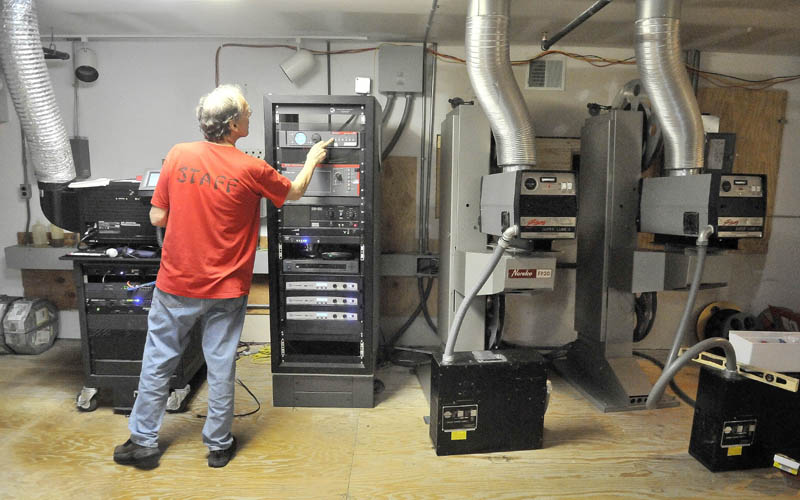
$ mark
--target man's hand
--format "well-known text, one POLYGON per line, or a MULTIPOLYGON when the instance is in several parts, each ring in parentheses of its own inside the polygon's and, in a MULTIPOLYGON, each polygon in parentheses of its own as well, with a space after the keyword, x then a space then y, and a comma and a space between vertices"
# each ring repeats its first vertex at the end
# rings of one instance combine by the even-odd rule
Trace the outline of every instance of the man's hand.
POLYGON ((310 164, 314 166, 318 165, 320 162, 326 158, 327 152, 325 148, 329 146, 333 142, 334 138, 330 138, 330 139, 324 142, 321 141, 314 144, 309 151, 306 158, 306 164, 310 164))
POLYGON ((325 148, 333 142, 333 137, 327 141, 323 142, 318 142, 311 147, 307 155, 304 167, 292 182, 290 189, 287 195, 287 200, 298 200, 304 195, 315 169, 320 162, 325 159, 327 152, 325 148))

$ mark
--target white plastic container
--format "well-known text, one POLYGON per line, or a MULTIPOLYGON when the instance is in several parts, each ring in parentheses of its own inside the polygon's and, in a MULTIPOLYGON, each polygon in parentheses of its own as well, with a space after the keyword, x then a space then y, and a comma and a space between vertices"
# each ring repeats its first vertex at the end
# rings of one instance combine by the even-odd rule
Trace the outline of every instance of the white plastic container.
POLYGON ((51 246, 56 247, 64 247, 64 230, 54 224, 51 224, 50 226, 51 246))
POLYGON ((738 362, 763 369, 787 373, 800 372, 800 332, 752 331, 738 331, 730 330, 729 339, 734 348, 738 362))
POLYGON ((41 221, 37 221, 31 228, 33 242, 33 246, 40 247, 48 246, 47 228, 41 221))

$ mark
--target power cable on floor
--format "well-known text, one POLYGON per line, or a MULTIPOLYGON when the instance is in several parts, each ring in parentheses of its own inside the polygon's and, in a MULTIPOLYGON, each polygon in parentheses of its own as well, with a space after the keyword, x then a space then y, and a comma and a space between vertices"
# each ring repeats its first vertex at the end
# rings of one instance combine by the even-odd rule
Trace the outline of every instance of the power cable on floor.
MULTIPOLYGON (((669 384, 670 387, 673 391, 682 401, 693 408, 695 407, 695 400, 689 396, 676 384, 674 380, 671 380, 669 384)), ((657 359, 642 352, 638 351, 633 351, 632 353, 633 355, 649 361, 657 366, 663 370, 665 365, 657 359)))
MULTIPOLYGON (((248 412, 240 414, 234 414, 233 417, 245 417, 257 413, 261 408, 261 403, 251 390, 237 377, 236 379, 236 383, 243 387, 247 393, 251 396, 256 403, 257 404, 257 408, 248 412)), ((249 344, 240 342, 240 343, 237 349, 240 348, 245 347, 245 352, 250 348, 249 344)), ((241 357, 247 356, 250 354, 243 354, 237 350, 237 354, 236 358, 237 362, 241 357)), ((207 415, 197 414, 196 417, 199 418, 207 418, 207 415)), ((259 353, 265 349, 263 348, 259 351, 259 353)), ((266 346, 266 349, 269 350, 269 346, 266 346)))

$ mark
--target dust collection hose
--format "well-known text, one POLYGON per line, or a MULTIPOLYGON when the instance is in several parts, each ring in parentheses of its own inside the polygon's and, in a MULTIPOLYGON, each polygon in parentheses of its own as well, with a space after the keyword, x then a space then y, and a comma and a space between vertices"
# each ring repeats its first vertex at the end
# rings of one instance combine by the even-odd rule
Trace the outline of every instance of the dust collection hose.
POLYGON ((703 167, 704 134, 700 110, 686 71, 680 40, 681 8, 683 0, 636 0, 637 18, 635 24, 635 53, 640 76, 663 132, 665 148, 664 174, 670 176, 680 176, 698 174, 703 167))
POLYGON ((75 168, 65 126, 53 90, 43 53, 34 0, 0 0, 0 71, 4 77, 26 138, 28 153, 38 182, 45 184, 60 184, 72 181, 75 177, 75 168))
POLYGON ((453 322, 448 334, 446 346, 443 358, 443 364, 447 364, 453 361, 454 357, 454 349, 459 330, 471 302, 488 279, 496 267, 502 255, 509 246, 512 239, 519 234, 519 226, 515 225, 505 230, 500 238, 487 266, 483 271, 476 283, 462 301, 457 311, 453 322))
POLYGON ((497 164, 504 170, 536 166, 535 130, 524 98, 512 70, 509 33, 511 0, 469 0, 465 31, 465 53, 468 76, 477 99, 486 114, 496 141, 497 164))
POLYGON ((736 353, 728 340, 718 337, 707 339, 693 346, 677 359, 677 354, 684 336, 695 301, 702 275, 707 251, 708 239, 714 231, 714 227, 709 225, 701 232, 696 241, 697 253, 697 262, 685 308, 677 329, 672 348, 661 375, 650 391, 646 404, 647 409, 655 409, 669 383, 681 368, 700 353, 712 347, 720 347, 724 349, 726 358, 726 371, 737 373, 736 353))

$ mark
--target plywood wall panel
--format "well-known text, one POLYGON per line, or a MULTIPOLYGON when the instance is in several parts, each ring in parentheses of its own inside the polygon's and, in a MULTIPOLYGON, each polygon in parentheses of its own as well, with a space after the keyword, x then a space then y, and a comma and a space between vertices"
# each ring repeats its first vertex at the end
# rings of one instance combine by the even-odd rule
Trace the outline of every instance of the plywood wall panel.
POLYGON ((720 116, 720 132, 731 132, 736 134, 736 154, 733 169, 734 173, 767 174, 767 215, 764 238, 757 240, 739 240, 739 250, 745 253, 763 254, 767 253, 777 186, 778 182, 782 140, 788 94, 786 90, 763 90, 757 91, 734 88, 700 88, 697 99, 702 112, 720 116))

